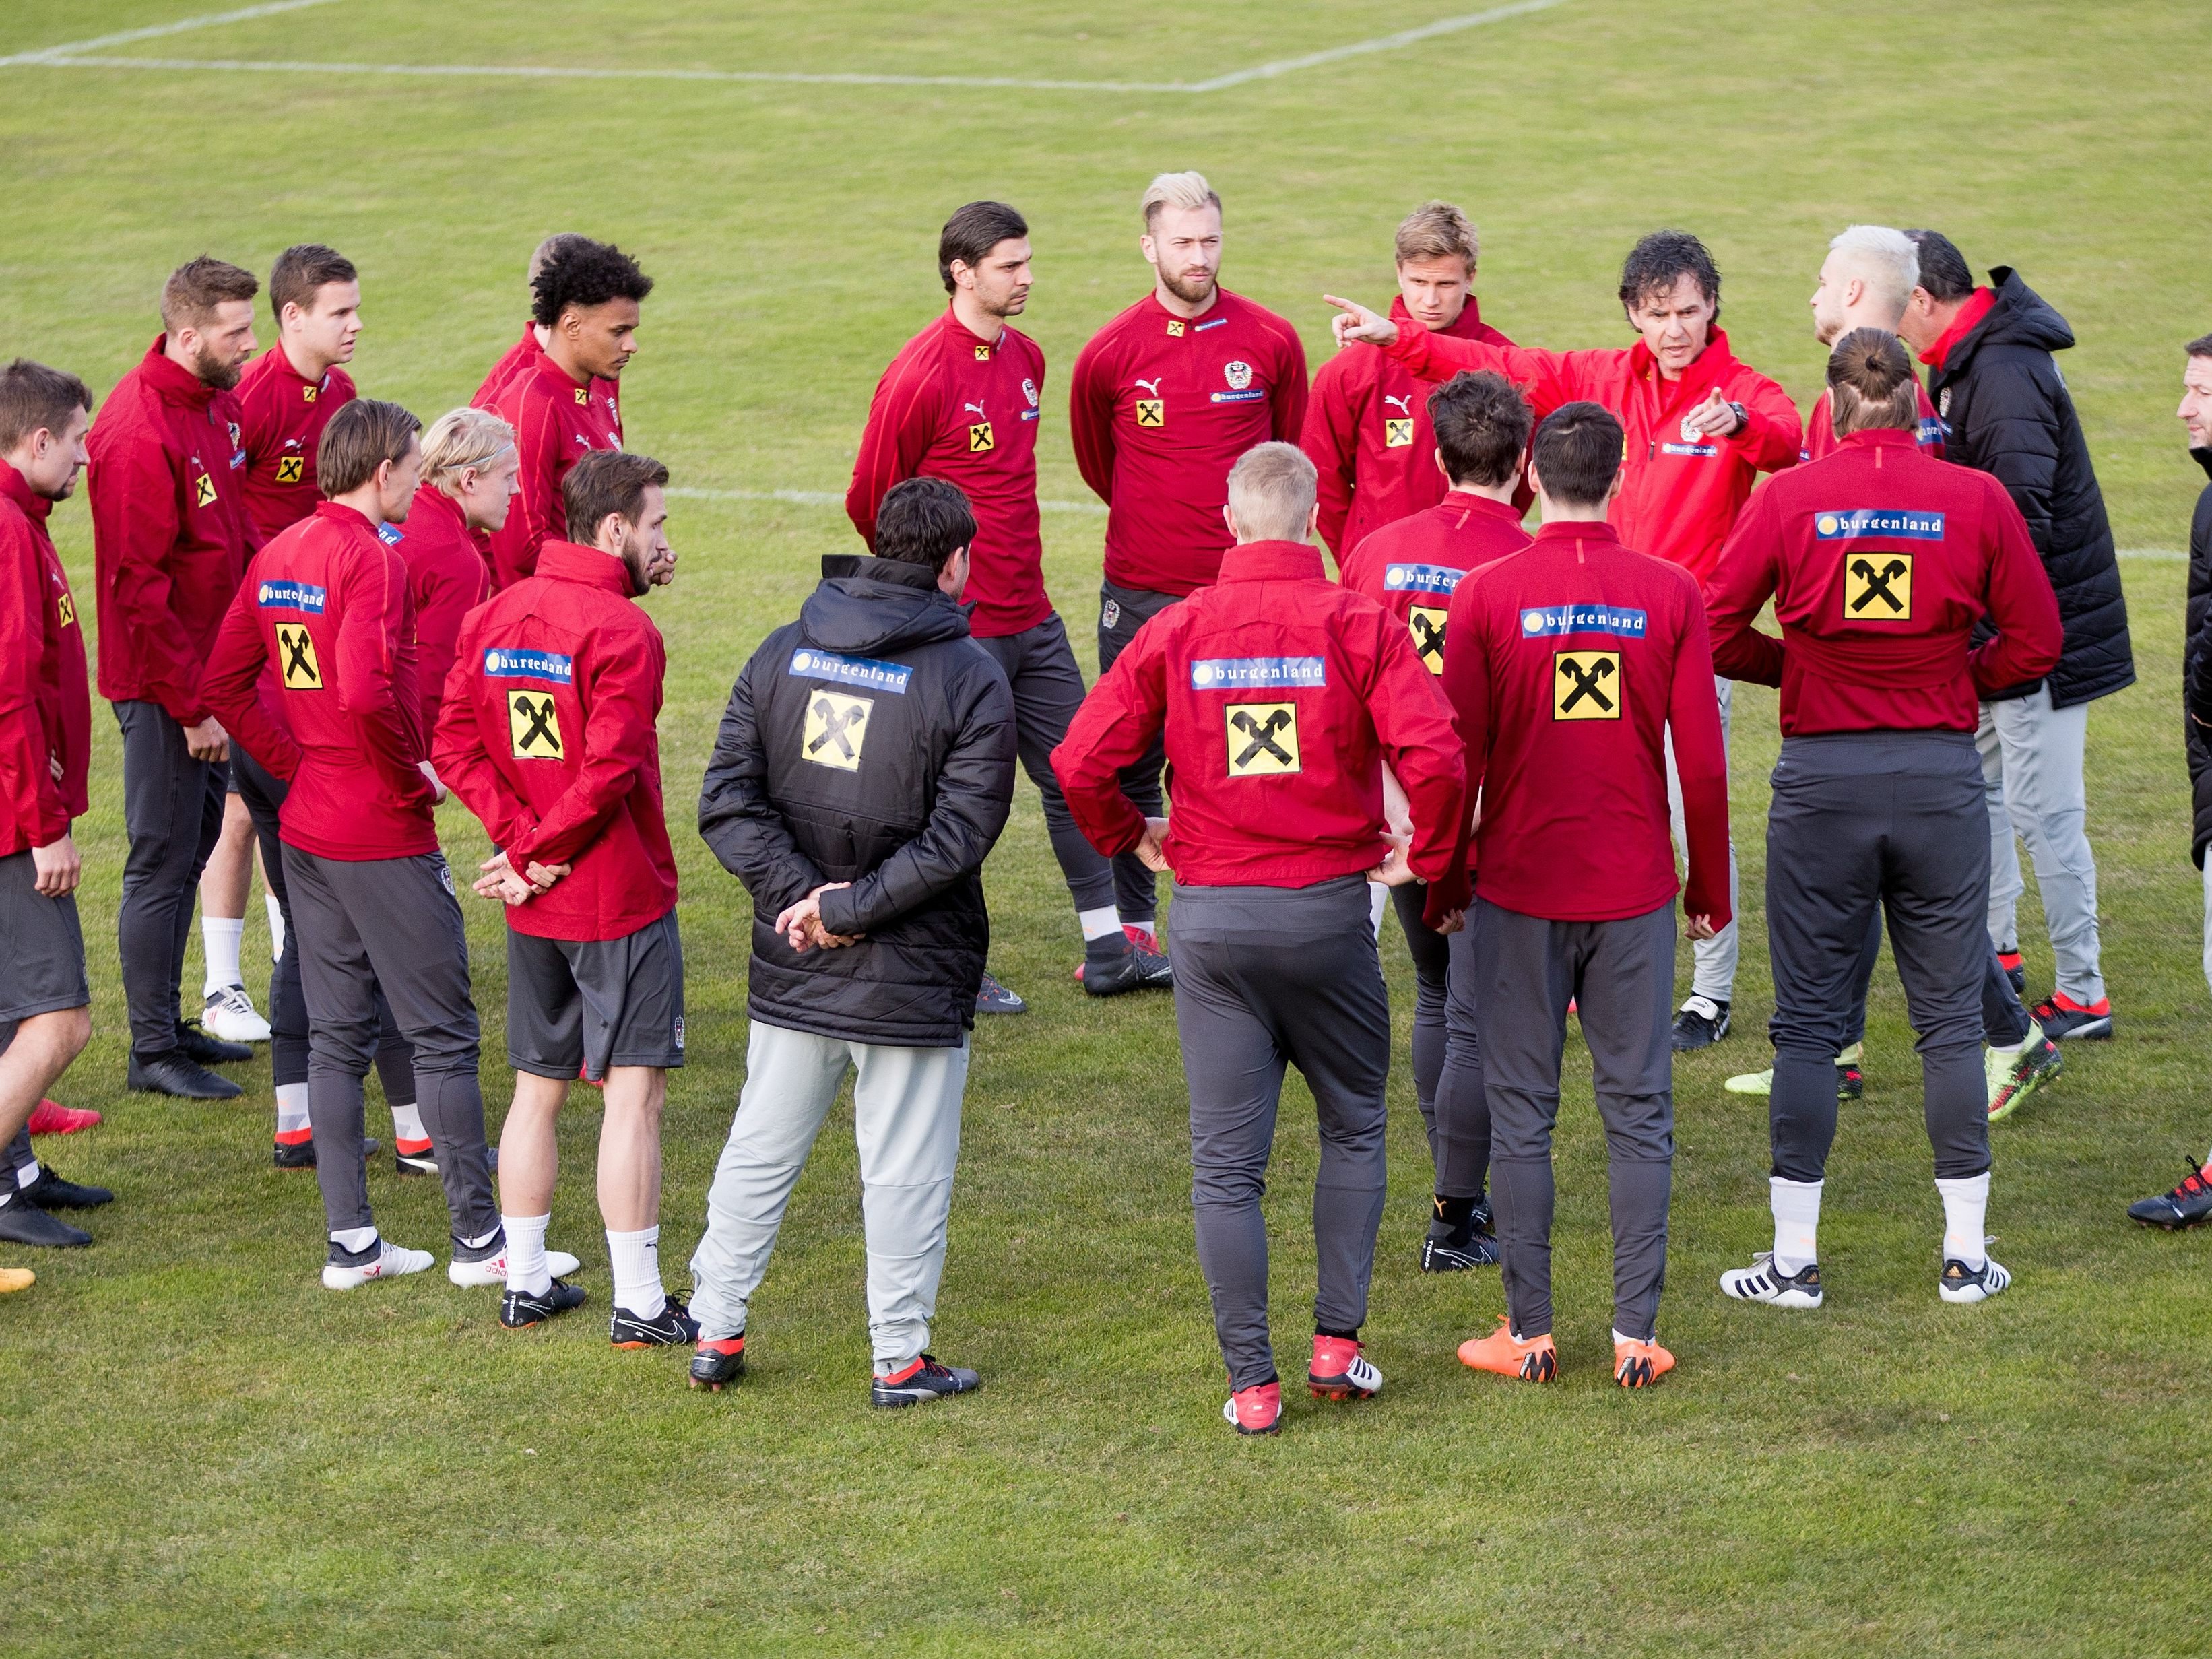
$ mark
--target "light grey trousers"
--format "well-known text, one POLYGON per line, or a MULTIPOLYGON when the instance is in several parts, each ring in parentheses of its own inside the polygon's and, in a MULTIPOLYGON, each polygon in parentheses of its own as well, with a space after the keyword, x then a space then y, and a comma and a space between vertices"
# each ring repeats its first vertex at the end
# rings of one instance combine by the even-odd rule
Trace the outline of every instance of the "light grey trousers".
MULTIPOLYGON (((1740 956, 1740 931, 1735 917, 1741 913, 1737 860, 1731 833, 1729 849, 1729 874, 1732 921, 1712 939, 1692 944, 1693 969, 1692 992, 1717 1001, 1730 1001, 1740 956)), ((1669 731, 1665 746, 1671 833, 1678 853, 1678 865, 1686 870, 1686 835, 1684 805, 1669 731)), ((1716 677, 1716 689, 1725 754, 1731 726, 1732 681, 1716 677)))
POLYGON ((2091 1005, 2105 998, 2097 911, 2097 871, 2087 833, 2084 769, 2088 704, 2053 709, 2047 684, 2030 696, 1982 705, 1976 739, 1984 774, 1991 844, 1988 930, 1999 951, 2017 948, 2016 906, 2024 889, 2014 835, 2026 841, 2034 867, 2056 965, 2056 987, 2077 1004, 2091 1005))
POLYGON ((745 1083, 708 1196, 707 1228, 690 1263, 697 1285, 690 1306, 704 1340, 741 1336, 746 1327, 749 1301, 765 1275, 787 1204, 810 1152, 848 1070, 854 1073, 855 1127, 861 1177, 867 1267, 866 1296, 873 1358, 879 1366, 901 1366, 927 1349, 944 1259, 969 1048, 907 1048, 836 1039, 775 1026, 756 1018, 751 1022, 745 1083))

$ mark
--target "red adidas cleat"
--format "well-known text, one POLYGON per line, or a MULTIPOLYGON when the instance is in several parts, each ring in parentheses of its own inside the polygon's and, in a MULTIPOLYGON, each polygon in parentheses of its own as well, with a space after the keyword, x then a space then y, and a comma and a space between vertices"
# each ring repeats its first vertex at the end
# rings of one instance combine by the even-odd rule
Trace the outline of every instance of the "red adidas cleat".
POLYGON ((1370 1398, 1380 1391, 1383 1382, 1378 1370, 1364 1357, 1363 1346, 1357 1340, 1316 1334, 1308 1379, 1310 1392, 1316 1398, 1343 1401, 1370 1398))
POLYGON ((33 1111, 27 1124, 29 1133, 34 1135, 73 1133, 95 1127, 102 1121, 102 1115, 96 1110, 65 1108, 49 1099, 42 1099, 33 1111))
POLYGON ((1223 1416, 1242 1436, 1271 1435, 1279 1431, 1281 1412, 1281 1387, 1278 1380, 1234 1392, 1224 1404, 1223 1416))
POLYGON ((1498 1328, 1488 1336, 1463 1342, 1457 1350, 1458 1358, 1469 1367, 1531 1382, 1549 1382, 1557 1379, 1557 1361, 1553 1339, 1547 1334, 1523 1340, 1512 1333, 1507 1316, 1499 1316, 1498 1328))

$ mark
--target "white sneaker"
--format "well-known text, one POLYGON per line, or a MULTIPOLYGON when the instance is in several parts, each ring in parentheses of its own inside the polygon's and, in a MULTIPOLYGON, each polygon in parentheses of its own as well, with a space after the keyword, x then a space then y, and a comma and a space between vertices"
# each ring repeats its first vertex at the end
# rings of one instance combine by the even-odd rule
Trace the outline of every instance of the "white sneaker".
POLYGON ((356 1267, 326 1261, 322 1272, 322 1282, 326 1289, 349 1291, 373 1280, 419 1273, 434 1266, 434 1257, 428 1252, 406 1249, 380 1237, 376 1256, 356 1267))
POLYGON ((1783 1308, 1808 1310, 1820 1307, 1824 1295, 1818 1263, 1809 1263, 1793 1276, 1783 1274, 1773 1264, 1771 1252, 1758 1254, 1750 1267, 1728 1270, 1722 1274, 1718 1284, 1723 1293, 1734 1298, 1758 1302, 1783 1308))
POLYGON ((1956 1258, 1946 1260, 1939 1281, 1939 1293, 1943 1302, 1956 1304, 1980 1303, 2005 1291, 2011 1283, 2011 1274, 1993 1259, 1987 1256, 1980 1268, 1971 1268, 1956 1258))
POLYGON ((257 1012, 244 986, 234 984, 209 994, 204 1000, 202 1025, 212 1036, 229 1042, 258 1043, 270 1041, 271 1027, 257 1012))
MULTIPOLYGON (((505 1287, 507 1279, 507 1254, 504 1249, 494 1256, 477 1261, 452 1260, 448 1267, 449 1282, 459 1287, 505 1287)), ((549 1275, 558 1279, 575 1272, 580 1266, 580 1259, 566 1252, 547 1250, 546 1260, 549 1275)))

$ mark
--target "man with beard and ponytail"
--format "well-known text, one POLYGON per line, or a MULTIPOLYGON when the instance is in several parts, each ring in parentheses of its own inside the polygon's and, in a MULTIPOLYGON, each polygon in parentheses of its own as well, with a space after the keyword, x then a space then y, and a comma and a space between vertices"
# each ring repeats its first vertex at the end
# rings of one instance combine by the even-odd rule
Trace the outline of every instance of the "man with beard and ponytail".
POLYGON ((1922 1059, 1925 1119, 1944 1217, 1937 1289, 1945 1303, 1976 1304, 2008 1288, 2011 1276, 1985 1252, 1991 1158, 1982 1049, 1984 975, 1999 974, 1984 932, 1990 857, 1975 732, 1980 696, 2044 675, 2058 659, 2063 638, 2057 606, 2021 514, 1995 478, 1928 458, 1917 448, 1917 390, 1909 356, 1896 335, 1866 327, 1839 340, 1826 372, 1841 445, 1831 457, 1779 477, 1753 499, 1707 588, 1717 662, 1723 674, 1780 689, 1781 755, 1773 776, 1766 866, 1775 1062, 1771 1102, 1772 1249, 1720 1279, 1725 1295, 1785 1308, 1817 1309, 1826 1296, 1816 1244, 1825 1171, 1838 1121, 1835 1071, 1855 975, 1876 908, 1883 908, 1922 1059), (1771 598, 1782 637, 1759 633, 1753 624, 1771 598))
MULTIPOLYGON (((1013 207, 982 200, 961 206, 942 228, 937 264, 951 301, 945 312, 902 349, 878 383, 845 503, 856 529, 872 548, 876 513, 890 488, 915 475, 943 477, 960 487, 978 521, 965 599, 973 637, 1003 668, 1014 696, 1023 766, 1040 792, 1048 836, 1078 914, 1085 953, 1078 975, 1090 995, 1107 996, 1173 981, 1166 957, 1124 931, 1116 910, 1113 870, 1074 827, 1048 759, 1085 694, 1082 675, 1043 581, 1035 462, 1046 366, 1039 347, 1006 321, 1024 310, 1032 281, 1028 225, 1013 207)), ((979 1013, 1019 1013, 1027 1004, 987 973, 979 996, 979 1013)))
POLYGON ((228 735, 201 697, 202 672, 247 558, 258 544, 246 507, 240 408, 234 391, 255 347, 252 302, 259 283, 246 270, 202 255, 171 274, 161 300, 164 331, 112 392, 88 437, 88 485, 95 554, 99 691, 112 702, 123 738, 124 818, 129 841, 116 931, 131 1030, 128 1086, 203 1101, 236 1098, 241 1088, 206 1066, 251 1059, 250 1047, 218 1041, 181 1017, 179 988, 199 878, 221 835, 228 784, 228 735))
POLYGON ((439 775, 483 823, 495 849, 476 890, 507 905, 508 1044, 516 1089, 501 1133, 500 1183, 508 1271, 500 1320, 510 1329, 538 1324, 582 1304, 586 1293, 554 1275, 544 1249, 557 1169, 556 1118, 577 1076, 604 1086, 597 1185, 614 1279, 611 1342, 626 1349, 691 1342, 698 1333, 684 1304, 665 1296, 658 1259, 661 1127, 668 1072, 684 1060, 683 957, 675 912, 678 874, 665 823, 656 726, 666 665, 663 638, 635 600, 674 574, 665 530, 667 469, 647 456, 597 451, 580 459, 562 481, 567 538, 543 543, 535 573, 469 613, 455 646, 434 750, 439 775))
MULTIPOLYGON (((1156 273, 1153 292, 1109 321, 1086 345, 1073 367, 1070 402, 1071 438, 1083 479, 1108 505, 1097 644, 1101 673, 1109 671, 1146 621, 1212 582, 1231 542, 1223 518, 1229 470, 1249 449, 1270 440, 1296 443, 1304 429, 1309 391, 1303 345, 1289 321, 1219 286, 1223 227, 1221 200, 1200 173, 1185 171, 1155 177, 1141 198, 1141 250, 1156 273)), ((1133 853, 1113 860, 1119 920, 1145 950, 1158 951, 1156 877, 1133 853)), ((1122 784, 1143 815, 1161 814, 1163 751, 1157 744, 1132 761, 1122 784)))

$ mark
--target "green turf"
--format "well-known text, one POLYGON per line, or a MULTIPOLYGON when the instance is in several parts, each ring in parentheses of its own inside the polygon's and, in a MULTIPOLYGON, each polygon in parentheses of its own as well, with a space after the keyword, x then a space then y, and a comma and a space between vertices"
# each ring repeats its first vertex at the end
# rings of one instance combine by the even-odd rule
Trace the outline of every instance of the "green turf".
MULTIPOLYGON (((1492 1273, 1425 1280, 1412 1270, 1425 1189, 1419 1124, 1402 1062, 1393 1082, 1392 1198, 1367 1332, 1390 1385, 1352 1408, 1293 1402, 1279 1440, 1247 1443, 1218 1417, 1222 1381, 1190 1240, 1177 1051, 1164 997, 1091 1006, 1068 978, 1077 946, 1032 792, 989 869, 996 966, 1033 1000, 1029 1017, 979 1032, 938 1344, 982 1369, 982 1395, 912 1414, 866 1408, 860 1237, 848 1114, 832 1119, 757 1304, 750 1375, 714 1400, 680 1387, 681 1358, 611 1352, 591 1178, 593 1113, 579 1100, 565 1133, 554 1243, 578 1249, 587 1316, 527 1335, 440 1276, 335 1297, 315 1287, 320 1218, 310 1178, 267 1168, 270 1103, 261 1063, 236 1107, 127 1096, 112 921, 122 853, 115 738, 103 713, 91 812, 81 827, 98 1036, 63 1091, 109 1115, 88 1136, 42 1144, 66 1175, 113 1185, 94 1250, 36 1260, 41 1283, 0 1304, 0 1652, 40 1654, 1201 1653, 1577 1651, 2202 1654, 2211 1292, 2203 1238, 2136 1233, 2119 1218, 2212 1135, 2176 688, 2182 568, 2131 559, 2126 574, 2142 681, 2092 715, 2094 828, 2121 1040, 2070 1054, 2066 1080, 2000 1131, 1994 1226, 2014 1291, 1981 1310, 1941 1307, 1910 1034, 1886 966, 1875 1004, 1866 1103, 1846 1112, 1829 1196, 1830 1302, 1817 1316, 1723 1305, 1711 1287, 1765 1238, 1764 1112, 1723 1094, 1727 1073, 1765 1063, 1759 823, 1772 697, 1736 705, 1747 938, 1736 1036, 1680 1067, 1674 1278, 1662 1334, 1682 1357, 1661 1388, 1625 1397, 1607 1384, 1602 1146, 1571 1046, 1558 1260, 1562 1382, 1542 1392, 1469 1376, 1451 1358, 1503 1305, 1492 1273)), ((1623 337, 1608 294, 1627 243, 1659 222, 1697 228, 1725 271, 1736 350, 1809 400, 1820 359, 1804 306, 1826 236, 1854 218, 1945 227, 1972 260, 2014 263, 2084 342, 2065 365, 2124 546, 2172 550, 2200 480, 2171 417, 2180 344, 2210 326, 2203 139, 2212 25, 2200 8, 1963 1, 1942 7, 1721 3, 1671 12, 1589 0, 1393 53, 1204 95, 0 68, 13 223, 0 241, 0 344, 84 373, 101 392, 145 348, 161 276, 204 247, 261 269, 299 240, 336 244, 361 265, 368 327, 356 371, 368 390, 434 415, 471 390, 523 309, 520 267, 544 234, 580 228, 635 248, 660 284, 624 390, 631 441, 702 490, 842 490, 869 388, 894 348, 934 311, 935 228, 951 205, 1003 195, 1031 216, 1041 279, 1026 319, 1051 360, 1041 493, 1085 499, 1068 457, 1066 374, 1081 342, 1144 288, 1133 204, 1160 167, 1199 165, 1229 199, 1231 285, 1286 311, 1325 349, 1324 288, 1378 300, 1389 292, 1388 235, 1430 193, 1463 203, 1481 222, 1484 313, 1517 338, 1577 346, 1623 337)), ((488 3, 362 0, 112 48, 144 56, 1194 80, 1429 21, 1430 12, 1355 3, 1079 7, 488 3)), ((690 968, 692 1057, 670 1103, 665 1264, 673 1282, 742 1074, 746 904, 688 828, 715 715, 738 663, 810 587, 819 554, 852 545, 834 506, 690 498, 675 517, 681 575, 651 606, 672 643, 664 727, 690 968)), ((1310 1108, 1293 1085, 1269 1202, 1286 1369, 1302 1362, 1312 1256, 1310 1108)), ((0 55, 173 20, 197 0, 19 0, 0 19, 0 55)), ((1088 658, 1101 520, 1048 516, 1048 577, 1088 658)), ((380 1219, 404 1242, 440 1239, 431 1184, 373 1178, 380 1219)), ((471 913, 488 1050, 501 1053, 498 917, 471 913)), ((55 522, 90 617, 88 521, 80 504, 55 522)), ((1385 949, 1402 1032, 1411 1009, 1401 947, 1385 949)), ((442 827, 458 861, 483 839, 450 807, 442 827)))

